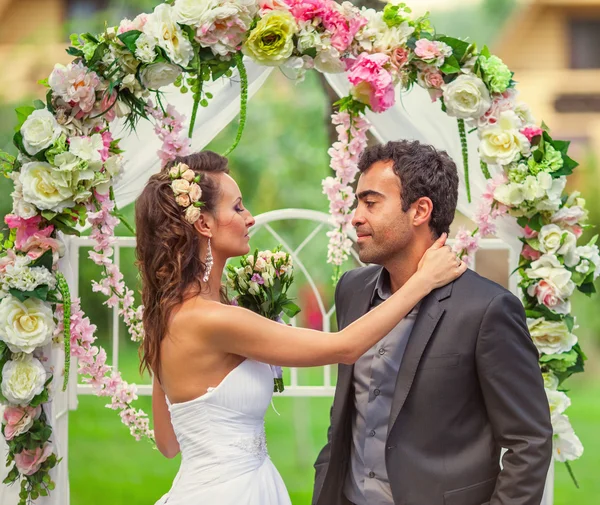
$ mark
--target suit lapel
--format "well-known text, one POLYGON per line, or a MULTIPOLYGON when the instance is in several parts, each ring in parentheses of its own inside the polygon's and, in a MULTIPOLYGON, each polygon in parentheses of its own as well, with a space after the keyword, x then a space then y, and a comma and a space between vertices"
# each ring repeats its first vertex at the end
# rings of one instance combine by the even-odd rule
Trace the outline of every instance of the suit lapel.
MULTIPOLYGON (((382 268, 379 268, 365 280, 358 278, 355 282, 361 284, 356 286, 348 285, 342 288, 354 294, 345 308, 338 318, 339 324, 339 330, 343 329, 368 312, 372 296, 377 280, 382 268)), ((350 393, 353 379, 354 365, 346 365, 340 364, 338 367, 338 377, 334 402, 334 409, 332 413, 332 423, 335 426, 339 425, 340 416, 345 409, 350 393)))
POLYGON ((440 301, 450 296, 452 289, 452 283, 434 291, 424 299, 407 345, 397 377, 388 426, 388 436, 392 429, 408 395, 418 368, 419 363, 429 341, 445 310, 440 304, 440 301))

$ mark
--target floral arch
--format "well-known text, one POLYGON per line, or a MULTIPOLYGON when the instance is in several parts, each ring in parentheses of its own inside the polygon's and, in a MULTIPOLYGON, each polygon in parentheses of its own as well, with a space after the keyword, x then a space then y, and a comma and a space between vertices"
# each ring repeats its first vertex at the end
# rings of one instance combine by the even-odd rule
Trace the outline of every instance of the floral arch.
MULTIPOLYGON (((454 123, 461 142, 461 199, 478 226, 472 233, 462 229, 456 239, 456 251, 468 261, 477 249, 479 237, 496 233, 516 243, 520 251, 519 284, 530 330, 538 349, 553 419, 555 459, 566 462, 580 457, 583 449, 564 412, 570 402, 561 385, 571 374, 583 371, 584 354, 578 344, 569 300, 576 288, 591 296, 600 270, 600 258, 595 238, 583 245, 580 240, 588 215, 578 194, 564 195, 566 178, 577 165, 568 155, 568 142, 553 139, 547 126, 536 124, 527 106, 518 101, 511 70, 485 47, 436 33, 425 16, 414 19, 407 5, 390 3, 380 12, 330 0, 168 0, 153 11, 94 35, 88 33, 71 36, 72 64, 56 66, 44 84, 47 97, 17 110, 18 123, 14 140, 18 156, 0 152, 1 171, 14 181, 13 211, 4 218, 9 229, 0 253, 0 400, 5 407, 1 430, 8 446, 8 474, 4 484, 20 482, 20 504, 49 494, 55 487, 49 473, 59 462, 47 407, 56 392, 67 387, 71 356, 78 360, 78 371, 100 396, 106 396, 136 439, 153 438, 147 415, 133 406, 136 389, 106 365, 106 352, 95 345, 95 328, 69 293, 69 286, 59 265, 66 235, 77 235, 82 226, 90 225, 95 246, 89 258, 104 268, 104 274, 91 288, 106 295, 108 307, 118 307, 134 341, 143 339, 142 312, 111 258, 114 229, 120 218, 116 194, 132 182, 132 173, 125 164, 128 137, 116 138, 147 120, 163 143, 157 154, 162 163, 206 144, 233 116, 238 106, 230 97, 240 95, 240 125, 229 154, 242 138, 248 98, 274 66, 298 80, 309 68, 324 73, 342 98, 332 119, 339 136, 329 152, 335 175, 322 181, 335 229, 331 232, 328 259, 338 272, 352 247, 347 235, 354 199, 352 185, 357 173, 357 160, 366 145, 366 133, 372 123, 380 137, 385 137, 385 119, 397 100, 397 92, 420 86, 454 123), (184 117, 163 99, 167 85, 192 97, 189 127, 184 127, 184 117), (65 363, 51 363, 49 348, 64 345, 65 363), (210 124, 210 133, 198 132, 197 125, 210 124)), ((121 201, 135 199, 135 190, 121 201)))

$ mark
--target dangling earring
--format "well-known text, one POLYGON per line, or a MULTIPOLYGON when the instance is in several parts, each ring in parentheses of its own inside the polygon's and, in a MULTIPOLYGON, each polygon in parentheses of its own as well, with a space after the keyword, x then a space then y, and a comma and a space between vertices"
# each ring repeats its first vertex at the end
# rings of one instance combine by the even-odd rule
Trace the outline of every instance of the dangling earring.
POLYGON ((208 280, 212 269, 213 263, 213 258, 211 248, 211 243, 210 238, 209 236, 208 242, 208 246, 206 258, 205 263, 205 273, 202 280, 206 283, 208 280))

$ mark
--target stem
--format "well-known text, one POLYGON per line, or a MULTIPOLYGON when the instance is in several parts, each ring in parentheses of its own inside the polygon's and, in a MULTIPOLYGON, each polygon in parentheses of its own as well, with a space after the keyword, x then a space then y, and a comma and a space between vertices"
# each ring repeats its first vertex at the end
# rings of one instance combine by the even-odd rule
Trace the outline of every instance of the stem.
POLYGON ((67 281, 61 272, 56 272, 57 282, 57 287, 62 296, 63 314, 63 330, 65 354, 65 367, 62 392, 66 392, 70 373, 70 329, 71 307, 71 302, 70 293, 67 281))
POLYGON ((112 214, 119 219, 130 232, 135 236, 136 232, 132 225, 130 224, 118 208, 116 204, 115 196, 113 187, 111 186, 109 190, 109 196, 115 205, 112 214))
POLYGON ((464 172, 465 182, 467 194, 468 202, 471 203, 471 197, 469 176, 468 167, 468 149, 466 135, 465 124, 463 119, 458 119, 458 125, 462 151, 463 158, 464 172))
POLYGON ((235 149, 240 142, 246 121, 246 117, 248 94, 248 80, 246 70, 243 61, 243 55, 239 52, 234 56, 240 77, 241 93, 240 119, 236 138, 233 145, 222 155, 226 157, 235 149))
POLYGON ((577 480, 570 465, 569 461, 565 461, 565 465, 570 476, 576 488, 578 489, 580 488, 577 480))
POLYGON ((188 136, 191 140, 198 109, 200 104, 203 84, 202 77, 202 64, 200 64, 196 75, 197 81, 194 87, 194 100, 192 113, 188 132, 188 136))
POLYGON ((488 167, 486 163, 482 161, 480 161, 480 165, 483 173, 486 179, 490 179, 491 177, 488 167))

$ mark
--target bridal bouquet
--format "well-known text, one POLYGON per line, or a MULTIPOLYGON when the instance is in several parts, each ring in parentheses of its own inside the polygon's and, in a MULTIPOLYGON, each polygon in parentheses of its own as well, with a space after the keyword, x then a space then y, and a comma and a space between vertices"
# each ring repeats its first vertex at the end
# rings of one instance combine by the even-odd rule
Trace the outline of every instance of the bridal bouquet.
MULTIPOLYGON (((272 251, 255 251, 254 255, 249 255, 242 257, 239 268, 228 264, 226 273, 228 286, 239 294, 233 299, 234 303, 272 320, 283 323, 281 317, 282 313, 289 317, 293 317, 300 312, 300 308, 286 295, 293 282, 293 261, 288 253, 281 251, 281 246, 272 251)), ((274 373, 274 392, 280 392, 284 390, 281 367, 272 366, 274 373)))

